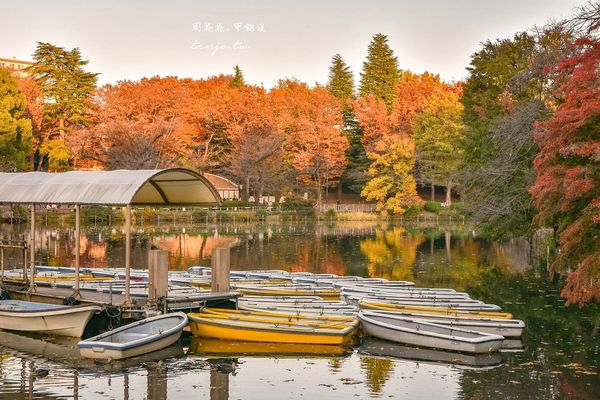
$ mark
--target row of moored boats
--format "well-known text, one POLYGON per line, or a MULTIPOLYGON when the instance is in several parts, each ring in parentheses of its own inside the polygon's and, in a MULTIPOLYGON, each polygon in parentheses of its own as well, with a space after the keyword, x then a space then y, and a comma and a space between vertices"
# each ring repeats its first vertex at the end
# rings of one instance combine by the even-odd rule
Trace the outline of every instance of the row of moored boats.
MULTIPOLYGON (((466 293, 444 288, 417 288, 412 282, 327 274, 291 273, 284 271, 231 271, 231 288, 241 294, 232 308, 207 308, 185 314, 180 312, 156 316, 136 322, 79 342, 80 351, 84 357, 115 359, 134 356, 163 348, 177 341, 183 330, 189 330, 193 335, 201 338, 263 343, 300 344, 335 346, 350 346, 360 331, 369 336, 406 345, 470 353, 489 353, 499 350, 507 338, 520 338, 526 325, 498 306, 473 299, 466 293)), ((80 337, 87 323, 99 307, 95 306, 81 306, 67 307, 8 300, 0 302, 0 329, 29 330, 80 337)), ((210 284, 211 269, 202 267, 193 267, 184 272, 169 272, 170 292, 185 296, 186 290, 206 290, 210 284)), ((113 271, 88 269, 82 272, 88 287, 105 288, 109 282, 120 282, 120 270, 113 271)), ((50 267, 39 267, 38 277, 42 277, 41 282, 59 282, 62 286, 69 282, 72 271, 50 267)), ((134 271, 132 276, 138 281, 141 294, 147 279, 146 271, 134 271)))

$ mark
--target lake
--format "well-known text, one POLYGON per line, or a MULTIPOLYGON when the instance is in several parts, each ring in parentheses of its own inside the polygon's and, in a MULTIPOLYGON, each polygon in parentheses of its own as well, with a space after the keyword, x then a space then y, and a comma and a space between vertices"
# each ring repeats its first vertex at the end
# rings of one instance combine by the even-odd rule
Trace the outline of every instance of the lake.
MULTIPOLYGON (((474 356, 413 348, 367 339, 345 352, 324 351, 306 355, 301 348, 289 349, 266 345, 250 348, 233 345, 226 348, 214 343, 187 338, 157 358, 149 358, 142 363, 82 364, 73 350, 73 341, 54 337, 28 336, 0 331, 0 399, 48 398, 113 399, 304 399, 399 398, 424 399, 597 399, 600 391, 600 309, 596 306, 566 307, 559 295, 562 277, 547 270, 545 262, 531 261, 529 244, 521 239, 500 243, 487 240, 465 226, 401 226, 377 222, 349 222, 308 223, 221 224, 180 225, 176 224, 135 226, 132 260, 135 268, 146 266, 146 251, 153 245, 170 252, 170 269, 183 270, 193 265, 210 265, 210 253, 214 247, 231 246, 231 269, 278 269, 354 275, 413 281, 419 286, 446 287, 468 292, 472 297, 499 305, 527 324, 522 340, 510 343, 511 348, 490 356, 474 356)), ((83 227, 81 242, 81 265, 88 267, 114 267, 124 265, 123 227, 92 225, 83 227)), ((74 233, 70 226, 46 226, 42 223, 38 231, 40 245, 36 259, 46 265, 73 265, 74 233)), ((5 224, 0 227, 1 235, 16 237, 26 232, 26 226, 5 224)), ((7 263, 20 263, 19 254, 7 252, 7 263)))

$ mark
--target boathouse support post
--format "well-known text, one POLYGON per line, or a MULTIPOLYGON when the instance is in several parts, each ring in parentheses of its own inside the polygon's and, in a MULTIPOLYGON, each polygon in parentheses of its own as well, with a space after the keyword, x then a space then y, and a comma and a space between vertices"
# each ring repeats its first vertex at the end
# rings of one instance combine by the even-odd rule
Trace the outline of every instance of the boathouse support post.
POLYGON ((168 295, 168 263, 169 255, 168 251, 162 250, 155 249, 149 250, 148 265, 149 283, 148 288, 148 297, 149 305, 155 305, 158 298, 165 297, 168 295))
POLYGON ((79 295, 80 285, 80 206, 78 203, 75 207, 75 281, 74 290, 76 295, 79 295))
POLYGON ((31 203, 30 230, 30 285, 29 289, 31 292, 35 291, 35 221, 36 215, 35 204, 31 203))
POLYGON ((124 306, 131 306, 130 288, 131 258, 131 205, 128 204, 126 207, 125 224, 125 282, 125 295, 124 306))
POLYGON ((229 247, 222 247, 220 248, 214 248, 212 252, 211 263, 212 270, 211 291, 215 293, 224 293, 230 291, 230 251, 229 247))

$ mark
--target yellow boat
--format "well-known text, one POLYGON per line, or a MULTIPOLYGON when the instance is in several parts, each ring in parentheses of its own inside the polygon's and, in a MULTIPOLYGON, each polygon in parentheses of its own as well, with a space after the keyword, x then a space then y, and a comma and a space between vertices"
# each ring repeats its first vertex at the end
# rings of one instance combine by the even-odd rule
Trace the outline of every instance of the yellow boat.
POLYGON ((276 322, 254 318, 249 318, 252 320, 233 319, 207 313, 190 313, 188 315, 191 331, 194 336, 211 338, 257 342, 314 344, 329 345, 342 345, 350 342, 357 326, 348 323, 326 324, 321 323, 301 324, 287 321, 283 322, 276 322))
POLYGON ((358 318, 353 318, 339 317, 336 319, 331 319, 324 316, 319 316, 313 317, 273 312, 263 313, 256 313, 248 311, 237 312, 237 310, 209 309, 204 309, 202 313, 207 317, 224 318, 234 320, 277 323, 285 323, 323 327, 341 327, 347 325, 358 325, 359 321, 358 318))
POLYGON ((265 343, 231 340, 226 340, 207 338, 194 337, 191 341, 188 350, 188 355, 196 355, 218 357, 245 356, 274 356, 283 357, 288 356, 292 357, 303 356, 340 356, 351 352, 351 348, 347 346, 338 346, 314 344, 278 343, 265 343))
POLYGON ((361 308, 365 309, 388 310, 386 311, 418 312, 419 314, 444 315, 449 315, 464 318, 470 318, 468 317, 476 318, 487 317, 497 319, 512 319, 512 314, 503 312, 481 311, 469 311, 443 308, 407 305, 401 305, 386 303, 361 300, 359 304, 361 308))
POLYGON ((216 314, 235 315, 267 317, 277 317, 284 318, 290 321, 301 319, 315 320, 320 321, 328 321, 335 322, 339 321, 348 322, 353 322, 358 320, 356 316, 329 315, 313 314, 302 314, 302 310, 295 312, 260 311, 238 310, 213 308, 204 308, 202 312, 216 314))
POLYGON ((259 296, 301 296, 314 295, 322 297, 325 300, 339 300, 341 291, 336 289, 330 289, 326 288, 320 289, 290 288, 257 288, 252 288, 240 286, 235 286, 236 291, 246 295, 259 296))

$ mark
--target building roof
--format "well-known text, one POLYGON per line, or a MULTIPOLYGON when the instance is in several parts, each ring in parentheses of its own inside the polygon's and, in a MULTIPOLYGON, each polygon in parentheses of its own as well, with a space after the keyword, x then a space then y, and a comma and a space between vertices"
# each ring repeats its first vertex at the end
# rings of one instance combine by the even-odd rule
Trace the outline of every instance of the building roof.
POLYGON ((226 178, 221 176, 208 173, 203 173, 204 177, 209 180, 212 185, 218 190, 238 190, 239 188, 237 184, 226 178))
POLYGON ((189 206, 198 205, 218 205, 221 200, 214 186, 203 176, 190 170, 176 169, 95 171, 72 171, 60 173, 36 172, 14 173, 0 173, 0 203, 70 204, 95 205, 183 205, 189 206))

